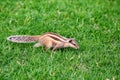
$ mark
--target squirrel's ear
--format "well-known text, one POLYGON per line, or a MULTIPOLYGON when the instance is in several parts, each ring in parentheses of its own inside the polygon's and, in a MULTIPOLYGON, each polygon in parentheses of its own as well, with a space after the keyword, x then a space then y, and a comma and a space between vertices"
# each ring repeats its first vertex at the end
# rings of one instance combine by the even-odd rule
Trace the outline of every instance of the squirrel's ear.
POLYGON ((67 40, 69 41, 68 42, 70 43, 74 40, 71 38, 67 40))

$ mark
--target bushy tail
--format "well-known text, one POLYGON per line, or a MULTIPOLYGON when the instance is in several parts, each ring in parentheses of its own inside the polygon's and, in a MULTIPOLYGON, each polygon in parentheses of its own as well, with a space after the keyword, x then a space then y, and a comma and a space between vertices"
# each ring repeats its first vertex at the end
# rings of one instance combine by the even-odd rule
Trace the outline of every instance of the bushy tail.
POLYGON ((26 36, 20 35, 16 35, 14 36, 9 36, 7 39, 8 41, 20 43, 29 43, 38 41, 39 37, 37 36, 26 36))

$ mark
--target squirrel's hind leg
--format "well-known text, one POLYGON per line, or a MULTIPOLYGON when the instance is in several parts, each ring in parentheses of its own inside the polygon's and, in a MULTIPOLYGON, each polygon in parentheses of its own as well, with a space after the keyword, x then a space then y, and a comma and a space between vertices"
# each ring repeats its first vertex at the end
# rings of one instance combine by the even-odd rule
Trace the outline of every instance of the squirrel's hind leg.
POLYGON ((38 47, 42 46, 41 43, 36 43, 33 47, 37 48, 38 47))

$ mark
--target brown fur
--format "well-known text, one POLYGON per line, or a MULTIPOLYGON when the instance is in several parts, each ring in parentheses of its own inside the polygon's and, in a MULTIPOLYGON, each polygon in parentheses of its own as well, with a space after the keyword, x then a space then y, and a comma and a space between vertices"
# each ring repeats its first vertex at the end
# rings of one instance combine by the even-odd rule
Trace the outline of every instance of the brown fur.
POLYGON ((39 36, 20 36, 22 35, 15 36, 11 36, 6 39, 13 42, 21 43, 34 42, 38 41, 36 42, 39 42, 35 44, 34 47, 45 46, 47 51, 49 48, 53 48, 53 50, 55 50, 59 48, 67 47, 71 47, 77 49, 79 48, 75 40, 68 38, 63 37, 57 34, 50 32, 43 34, 39 36))

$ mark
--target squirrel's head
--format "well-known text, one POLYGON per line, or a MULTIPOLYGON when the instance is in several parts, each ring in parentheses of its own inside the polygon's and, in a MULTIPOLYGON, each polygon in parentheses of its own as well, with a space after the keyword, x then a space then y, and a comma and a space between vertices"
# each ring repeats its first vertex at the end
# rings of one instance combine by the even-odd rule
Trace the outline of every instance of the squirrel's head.
POLYGON ((67 41, 67 43, 65 43, 65 47, 71 47, 75 49, 78 49, 79 47, 77 43, 73 38, 69 38, 67 41))

